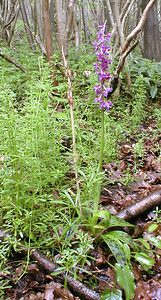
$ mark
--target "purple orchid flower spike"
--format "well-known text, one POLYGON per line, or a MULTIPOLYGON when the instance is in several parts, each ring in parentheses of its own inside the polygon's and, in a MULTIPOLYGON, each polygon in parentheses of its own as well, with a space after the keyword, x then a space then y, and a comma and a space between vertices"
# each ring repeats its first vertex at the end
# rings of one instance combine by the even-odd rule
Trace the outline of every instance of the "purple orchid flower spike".
POLYGON ((106 34, 105 32, 106 28, 106 23, 103 23, 105 24, 99 26, 99 32, 98 30, 96 41, 94 42, 94 46, 97 59, 97 61, 95 64, 95 70, 98 76, 99 85, 98 83, 94 88, 96 95, 95 102, 100 104, 99 105, 100 109, 105 109, 103 110, 109 111, 112 106, 112 102, 108 100, 109 95, 112 91, 112 89, 109 85, 111 77, 109 70, 111 64, 110 49, 110 41, 111 35, 110 33, 106 34))

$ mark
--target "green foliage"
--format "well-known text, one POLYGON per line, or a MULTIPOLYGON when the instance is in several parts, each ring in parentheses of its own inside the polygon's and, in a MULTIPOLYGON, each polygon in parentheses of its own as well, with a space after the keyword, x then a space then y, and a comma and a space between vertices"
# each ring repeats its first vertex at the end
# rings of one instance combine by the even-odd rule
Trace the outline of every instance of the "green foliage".
MULTIPOLYGON (((132 227, 134 226, 130 224, 124 220, 110 214, 110 212, 105 210, 101 210, 96 213, 90 214, 84 221, 87 227, 93 234, 95 236, 96 234, 100 237, 104 239, 106 237, 103 235, 101 235, 103 231, 111 228, 118 227, 132 227)), ((113 231, 108 234, 110 235, 115 233, 116 235, 117 233, 117 231, 113 231)))
MULTIPOLYGON (((30 76, 25 90, 23 94, 26 100, 17 107, 19 99, 13 90, 13 86, 2 80, 0 95, 1 100, 0 107, 1 114, 0 127, 0 132, 1 144, 0 148, 1 162, 0 174, 1 182, 1 200, 0 204, 2 211, 2 215, 1 224, 10 230, 17 237, 23 238, 30 235, 32 241, 37 243, 39 246, 49 239, 52 240, 49 233, 49 227, 58 217, 54 209, 55 203, 52 194, 52 189, 58 189, 62 184, 64 178, 69 169, 66 157, 62 160, 63 154, 63 146, 61 146, 62 133, 61 135, 62 122, 56 111, 52 106, 52 101, 49 97, 52 88, 48 66, 39 58, 39 69, 30 76), (36 237, 44 235, 44 240, 36 237)), ((62 123, 64 127, 69 121, 68 115, 66 121, 62 123)), ((6 76, 9 76, 7 71, 6 76)))
POLYGON ((152 252, 150 247, 150 243, 156 247, 156 248, 160 248, 160 243, 159 239, 150 236, 149 238, 134 240, 130 236, 130 235, 123 231, 119 230, 112 230, 107 233, 101 236, 104 241, 107 245, 114 257, 116 262, 114 266, 117 281, 122 289, 125 291, 126 299, 127 300, 133 299, 135 286, 131 263, 133 258, 140 264, 145 271, 149 271, 155 265, 155 260, 152 252), (143 245, 140 247, 139 242, 143 245))
POLYGON ((155 260, 147 255, 146 253, 136 253, 135 256, 135 260, 145 269, 143 270, 148 270, 152 268, 155 263, 155 260))
MULTIPOLYGON (((77 274, 78 270, 82 270, 81 269, 85 271, 84 268, 85 264, 91 265, 91 261, 92 257, 90 257, 89 253, 93 248, 93 239, 89 237, 88 233, 84 233, 79 231, 73 231, 73 236, 72 240, 70 237, 68 245, 63 244, 63 249, 59 251, 59 258, 58 256, 56 262, 59 266, 55 271, 53 274, 58 274, 62 272, 62 271, 66 273, 66 274, 71 273, 75 275, 77 274)), ((70 235, 72 234, 71 232, 70 235)))
POLYGON ((132 77, 136 79, 138 76, 142 75, 143 77, 143 79, 146 85, 146 89, 148 92, 150 98, 155 99, 159 99, 161 94, 161 63, 159 62, 151 61, 147 59, 139 57, 134 58, 136 59, 130 61, 130 70, 132 77))
POLYGON ((133 299, 134 295, 135 284, 134 283, 134 276, 129 266, 130 265, 126 265, 122 266, 117 263, 116 262, 115 267, 117 280, 120 286, 125 292, 126 300, 128 300, 133 299))
POLYGON ((134 100, 132 104, 132 110, 130 118, 131 123, 131 127, 133 130, 137 128, 144 119, 146 116, 145 112, 146 94, 146 89, 144 79, 142 75, 139 75, 136 80, 133 86, 134 100))
POLYGON ((122 292, 120 290, 108 291, 110 290, 106 290, 102 293, 101 298, 101 300, 120 300, 124 299, 122 297, 122 292))
POLYGON ((153 113, 155 118, 156 118, 158 130, 161 131, 161 110, 159 107, 154 109, 154 113, 153 113))

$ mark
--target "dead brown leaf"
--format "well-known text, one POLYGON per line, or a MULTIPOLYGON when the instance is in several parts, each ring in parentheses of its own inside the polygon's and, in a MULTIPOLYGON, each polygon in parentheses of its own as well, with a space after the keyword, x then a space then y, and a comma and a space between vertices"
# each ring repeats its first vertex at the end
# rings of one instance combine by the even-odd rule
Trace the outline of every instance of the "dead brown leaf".
POLYGON ((153 300, 150 295, 150 289, 149 285, 145 282, 143 281, 139 281, 136 287, 135 292, 134 300, 153 300))
POLYGON ((46 285, 45 290, 44 296, 44 300, 50 300, 59 299, 57 298, 64 300, 79 300, 79 298, 78 297, 74 297, 70 291, 68 289, 64 288, 62 284, 51 281, 50 283, 46 285))

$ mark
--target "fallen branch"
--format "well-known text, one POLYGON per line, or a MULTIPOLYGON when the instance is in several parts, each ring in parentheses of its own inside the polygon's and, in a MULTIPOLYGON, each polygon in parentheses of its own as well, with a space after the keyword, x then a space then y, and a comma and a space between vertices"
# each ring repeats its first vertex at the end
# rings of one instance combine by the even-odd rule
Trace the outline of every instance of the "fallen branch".
POLYGON ((158 190, 145 197, 140 201, 124 209, 117 214, 117 217, 121 218, 125 220, 129 220, 134 218, 143 213, 161 204, 161 189, 158 190))
POLYGON ((23 72, 25 73, 26 72, 23 66, 16 62, 14 59, 7 55, 3 53, 2 54, 2 49, 0 49, 0 57, 2 57, 2 58, 10 63, 12 63, 14 65, 23 72))
MULTIPOLYGON (((89 300, 100 300, 100 294, 92 290, 85 285, 78 281, 74 279, 70 276, 68 275, 62 274, 61 278, 63 281, 66 280, 68 287, 76 294, 84 299, 89 300)), ((37 264, 47 272, 50 273, 56 271, 57 267, 57 265, 50 260, 38 250, 31 250, 31 254, 30 255, 33 260, 36 260, 37 264)))
MULTIPOLYGON (((63 273, 59 277, 61 281, 62 282, 66 281, 69 288, 76 294, 80 297, 81 297, 85 300, 100 300, 100 296, 99 293, 96 292, 91 289, 82 283, 77 280, 74 279, 70 276, 63 273)), ((30 256, 33 260, 37 262, 38 266, 48 273, 51 273, 57 270, 58 269, 58 265, 57 265, 52 261, 47 258, 44 254, 39 251, 35 249, 32 249, 30 252, 30 256)), ((10 235, 7 233, 2 229, 0 229, 0 240, 5 238, 10 235)), ((21 251, 25 253, 28 253, 28 249, 22 246, 21 251)))
POLYGON ((67 278, 66 278, 68 286, 73 292, 78 293, 76 294, 84 299, 89 300, 100 300, 100 296, 99 293, 96 292, 92 290, 85 285, 78 281, 73 279, 71 276, 67 276, 67 278))

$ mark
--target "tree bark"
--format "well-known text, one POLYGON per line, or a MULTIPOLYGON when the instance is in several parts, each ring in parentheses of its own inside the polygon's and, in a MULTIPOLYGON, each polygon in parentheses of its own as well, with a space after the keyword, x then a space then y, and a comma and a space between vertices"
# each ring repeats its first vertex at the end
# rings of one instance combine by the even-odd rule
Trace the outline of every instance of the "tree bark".
POLYGON ((81 11, 82 9, 82 15, 83 27, 84 33, 85 43, 88 43, 89 41, 88 29, 87 25, 86 10, 84 3, 84 0, 82 0, 81 11))
POLYGON ((42 0, 43 19, 44 29, 44 41, 46 50, 47 60, 50 61, 51 61, 53 53, 52 37, 51 24, 50 19, 49 4, 49 0, 42 0))
POLYGON ((75 0, 69 0, 67 10, 67 16, 66 29, 64 33, 64 50, 65 56, 67 55, 68 43, 68 38, 73 32, 72 33, 73 29, 74 19, 75 15, 74 17, 74 12, 75 0))
POLYGON ((50 14, 51 26, 52 34, 54 32, 55 28, 54 16, 55 12, 55 1, 54 0, 50 0, 50 14))
POLYGON ((42 9, 42 0, 35 0, 34 3, 34 31, 36 35, 39 39, 42 44, 44 40, 43 24, 42 9))
MULTIPOLYGON (((146 58, 150 59, 154 59, 157 61, 161 61, 161 35, 159 29, 159 25, 157 11, 157 0, 152 7, 149 13, 144 26, 144 43, 143 56, 146 58)), ((148 0, 142 0, 142 9, 144 9, 148 2, 148 0)))
MULTIPOLYGON (((65 23, 63 11, 63 1, 61 0, 56 0, 55 5, 56 3, 56 11, 57 27, 57 39, 60 52, 62 53, 62 47, 65 48, 64 45, 64 37, 65 23)), ((65 49, 64 50, 65 52, 65 49)))

